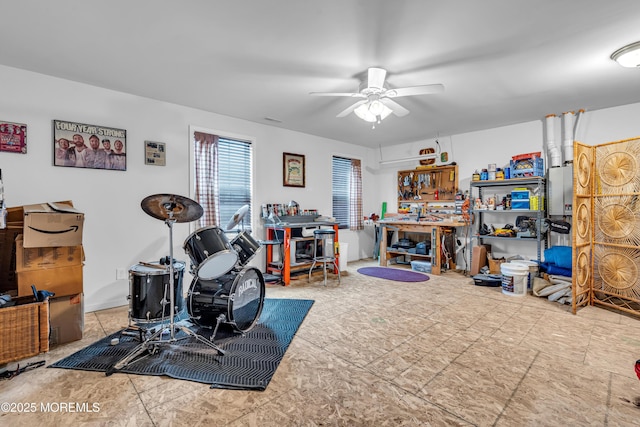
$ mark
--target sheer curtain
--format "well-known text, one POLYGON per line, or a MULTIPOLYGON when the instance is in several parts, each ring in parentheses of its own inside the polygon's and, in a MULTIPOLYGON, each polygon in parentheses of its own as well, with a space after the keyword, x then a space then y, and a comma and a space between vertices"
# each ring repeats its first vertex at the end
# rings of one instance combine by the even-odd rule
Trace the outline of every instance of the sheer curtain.
POLYGON ((361 161, 357 159, 351 159, 351 164, 349 184, 350 207, 349 210, 349 230, 363 230, 364 228, 362 208, 362 180, 361 161))
POLYGON ((220 225, 218 171, 218 136, 201 132, 194 132, 195 148, 195 192, 196 200, 202 207, 204 212, 202 216, 198 221, 198 228, 210 226, 216 226, 220 225))

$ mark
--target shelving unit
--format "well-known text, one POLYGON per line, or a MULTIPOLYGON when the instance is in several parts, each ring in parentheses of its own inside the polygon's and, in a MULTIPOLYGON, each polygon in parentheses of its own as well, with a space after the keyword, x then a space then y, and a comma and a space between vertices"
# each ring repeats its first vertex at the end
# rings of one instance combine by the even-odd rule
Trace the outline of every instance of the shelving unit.
POLYGON ((541 262, 542 250, 547 248, 547 232, 543 232, 543 221, 546 216, 545 204, 546 200, 546 182, 544 177, 529 177, 527 178, 515 178, 506 180, 472 181, 470 185, 470 214, 475 214, 476 218, 470 233, 469 265, 472 265, 472 255, 474 243, 479 246, 485 241, 511 241, 536 243, 537 261, 541 262), (490 188, 504 192, 523 186, 532 186, 536 189, 539 196, 537 209, 482 210, 474 209, 474 200, 479 197, 482 201, 486 195, 484 190, 490 188), (478 234, 479 229, 485 222, 486 215, 491 215, 497 218, 507 218, 514 221, 516 216, 529 216, 536 219, 536 237, 504 237, 478 234))

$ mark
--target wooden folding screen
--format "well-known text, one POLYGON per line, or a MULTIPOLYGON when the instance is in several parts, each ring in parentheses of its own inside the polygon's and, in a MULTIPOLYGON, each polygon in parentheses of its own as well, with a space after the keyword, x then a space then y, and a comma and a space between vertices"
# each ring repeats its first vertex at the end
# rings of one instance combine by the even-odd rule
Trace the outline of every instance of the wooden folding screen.
POLYGON ((573 245, 575 255, 573 262, 573 311, 586 304, 597 304, 640 315, 640 162, 640 137, 591 147, 578 143, 573 144, 576 161, 574 167, 574 212, 573 245))

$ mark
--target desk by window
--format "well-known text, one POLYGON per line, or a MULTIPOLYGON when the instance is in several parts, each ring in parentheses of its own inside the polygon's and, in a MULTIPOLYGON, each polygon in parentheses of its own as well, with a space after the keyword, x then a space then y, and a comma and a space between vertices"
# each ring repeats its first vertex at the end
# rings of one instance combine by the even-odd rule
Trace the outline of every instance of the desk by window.
MULTIPOLYGON (((266 272, 272 274, 279 274, 284 285, 289 286, 291 279, 291 274, 300 271, 308 272, 312 263, 312 259, 301 261, 296 259, 292 259, 291 254, 292 244, 295 251, 297 242, 307 240, 313 242, 313 236, 307 237, 293 237, 293 230, 300 230, 310 228, 332 227, 335 232, 335 242, 338 242, 338 223, 321 221, 314 221, 316 222, 300 223, 265 224, 267 235, 267 240, 277 240, 281 241, 283 246, 281 263, 275 263, 273 259, 273 245, 266 246, 267 251, 266 258, 266 272), (282 233, 276 233, 280 230, 282 233), (281 236, 276 235, 281 234, 281 236)), ((339 266, 339 254, 336 254, 337 264, 339 266)))

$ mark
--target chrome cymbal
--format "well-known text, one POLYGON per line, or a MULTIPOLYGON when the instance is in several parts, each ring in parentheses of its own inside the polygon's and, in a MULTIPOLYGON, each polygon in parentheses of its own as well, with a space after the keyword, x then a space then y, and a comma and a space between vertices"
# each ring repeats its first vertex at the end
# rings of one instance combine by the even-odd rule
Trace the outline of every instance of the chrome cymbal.
POLYGON ((203 215, 203 208, 196 202, 188 198, 182 196, 169 194, 155 194, 142 199, 141 206, 144 212, 153 217, 161 220, 172 219, 179 223, 195 221, 203 215))

